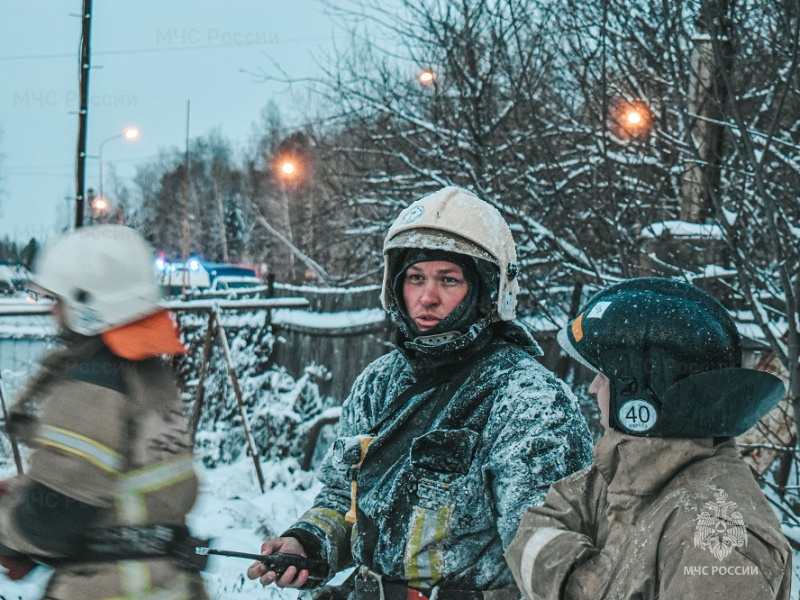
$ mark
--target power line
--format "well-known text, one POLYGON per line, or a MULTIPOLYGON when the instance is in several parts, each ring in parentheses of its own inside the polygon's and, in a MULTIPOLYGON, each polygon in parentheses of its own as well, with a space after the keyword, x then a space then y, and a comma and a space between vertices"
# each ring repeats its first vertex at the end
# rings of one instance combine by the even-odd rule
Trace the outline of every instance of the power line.
MULTIPOLYGON (((263 43, 238 44, 194 45, 185 45, 174 47, 164 47, 118 50, 98 51, 92 53, 94 57, 103 56, 141 54, 198 50, 204 50, 227 49, 276 45, 276 42, 265 42, 263 43)), ((74 54, 68 53, 55 53, 51 54, 0 55, 0 61, 27 60, 62 58, 74 58, 74 54)), ((312 38, 301 38, 286 40, 281 40, 280 44, 288 44, 315 42, 327 40, 327 37, 314 37, 312 38)))
MULTIPOLYGON (((125 158, 113 159, 111 162, 115 164, 120 163, 132 163, 141 162, 158 159, 164 156, 168 158, 183 152, 176 146, 172 146, 168 148, 163 148, 156 154, 143 155, 125 158)), ((3 173, 7 173, 12 170, 17 169, 74 169, 74 164, 61 163, 62 164, 10 164, 3 168, 3 173)), ((241 149, 258 143, 261 139, 257 136, 252 136, 245 141, 237 141, 225 140, 232 149, 241 149)), ((88 159, 97 159, 97 156, 87 155, 88 159)))
POLYGON ((67 179, 73 177, 75 173, 67 173, 63 174, 42 172, 32 173, 19 172, 17 173, 7 173, 3 173, 14 177, 27 177, 42 178, 63 179, 67 179))

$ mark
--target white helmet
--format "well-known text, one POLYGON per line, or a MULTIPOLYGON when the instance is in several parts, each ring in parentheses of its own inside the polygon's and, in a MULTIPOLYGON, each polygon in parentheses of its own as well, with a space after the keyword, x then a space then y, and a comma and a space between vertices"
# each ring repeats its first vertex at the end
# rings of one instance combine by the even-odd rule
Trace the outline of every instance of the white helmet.
POLYGON ((63 303, 64 317, 67 328, 82 335, 94 335, 137 320, 159 310, 160 290, 155 277, 154 254, 147 242, 134 230, 120 225, 106 224, 79 229, 64 235, 45 247, 34 264, 32 283, 46 292, 59 297, 63 303))
POLYGON ((515 244, 509 227, 498 210, 467 190, 456 187, 446 187, 417 201, 404 209, 389 229, 384 244, 384 275, 381 301, 384 309, 389 310, 391 280, 389 251, 402 248, 417 248, 448 251, 475 257, 489 262, 498 266, 499 276, 496 306, 499 319, 507 322, 514 319, 519 286, 517 279, 518 271, 515 244))

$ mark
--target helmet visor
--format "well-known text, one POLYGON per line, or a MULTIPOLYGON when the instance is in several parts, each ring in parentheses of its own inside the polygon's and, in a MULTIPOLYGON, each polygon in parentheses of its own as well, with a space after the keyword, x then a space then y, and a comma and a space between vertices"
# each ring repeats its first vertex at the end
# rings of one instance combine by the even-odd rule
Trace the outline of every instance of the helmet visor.
POLYGON ((393 249, 407 248, 440 250, 475 257, 495 264, 499 264, 497 259, 484 249, 469 241, 449 233, 433 229, 424 228, 404 231, 386 242, 384 249, 384 254, 393 249))

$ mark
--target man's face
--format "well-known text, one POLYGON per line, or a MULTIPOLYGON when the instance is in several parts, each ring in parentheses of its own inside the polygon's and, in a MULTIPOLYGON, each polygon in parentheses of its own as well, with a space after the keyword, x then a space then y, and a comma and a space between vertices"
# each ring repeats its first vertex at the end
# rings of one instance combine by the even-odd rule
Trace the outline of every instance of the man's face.
POLYGON ((450 314, 460 303, 467 294, 468 286, 461 267, 449 261, 426 261, 415 263, 406 269, 403 286, 403 296, 408 313, 418 330, 423 332, 433 327, 450 314))
POLYGON ((595 398, 601 413, 601 424, 607 432, 609 428, 609 414, 610 392, 610 380, 604 375, 598 372, 591 384, 588 391, 589 395, 595 398))

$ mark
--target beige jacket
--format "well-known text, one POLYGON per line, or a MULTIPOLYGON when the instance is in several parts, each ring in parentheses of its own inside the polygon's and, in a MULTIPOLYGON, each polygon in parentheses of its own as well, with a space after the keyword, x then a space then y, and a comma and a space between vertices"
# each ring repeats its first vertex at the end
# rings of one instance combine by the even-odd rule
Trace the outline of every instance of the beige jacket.
POLYGON ((610 432, 594 447, 594 465, 552 485, 543 506, 528 508, 505 556, 520 588, 529 600, 664 600, 703 599, 748 600, 789 599, 792 551, 772 510, 731 440, 716 446, 711 439, 692 440, 641 438, 610 432))
MULTIPOLYGON (((48 508, 58 503, 45 495, 31 496, 31 490, 54 490, 63 504, 63 497, 80 501, 92 514, 84 528, 149 525, 181 526, 195 501, 198 488, 187 425, 176 385, 169 370, 156 358, 133 362, 116 357, 96 338, 46 357, 42 370, 15 411, 30 411, 30 404, 38 406, 32 427, 23 433, 25 443, 33 448, 26 474, 14 480, 7 495, 0 500, 0 543, 21 553, 58 560, 65 557, 48 545, 50 535, 46 528, 40 535, 32 535, 30 523, 21 523, 19 515, 38 515, 49 520, 48 508)), ((206 598, 198 572, 183 571, 170 558, 84 563, 56 568, 44 597, 62 600, 149 599, 193 600, 206 598)))

